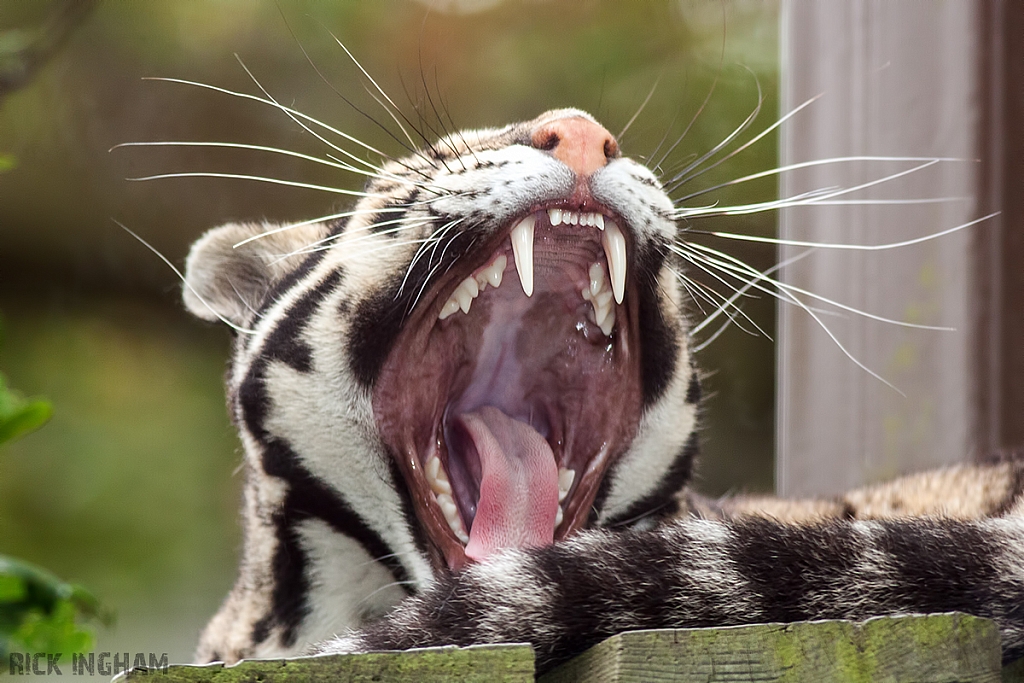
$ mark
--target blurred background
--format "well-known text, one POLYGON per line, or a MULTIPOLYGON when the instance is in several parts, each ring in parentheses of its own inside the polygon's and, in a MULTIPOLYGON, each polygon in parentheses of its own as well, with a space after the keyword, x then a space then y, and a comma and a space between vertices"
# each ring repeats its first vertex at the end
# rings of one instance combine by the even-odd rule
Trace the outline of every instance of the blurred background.
MULTIPOLYGON (((667 0, 633 3, 594 0, 306 2, 98 3, 63 27, 53 24, 63 2, 0 2, 0 69, 13 74, 26 50, 55 29, 64 39, 0 92, 0 373, 23 394, 51 399, 55 416, 44 428, 0 450, 0 553, 24 558, 89 587, 118 618, 112 627, 97 630, 97 651, 168 652, 172 661, 188 661, 199 631, 232 583, 239 546, 240 450, 225 409, 221 382, 229 351, 229 330, 192 319, 182 311, 176 274, 114 221, 131 228, 179 267, 192 240, 213 225, 240 219, 296 220, 326 214, 348 204, 337 195, 239 180, 200 178, 134 182, 125 179, 159 173, 206 171, 253 174, 352 189, 361 179, 286 157, 249 151, 157 147, 111 148, 126 141, 197 140, 258 144, 323 155, 325 148, 273 107, 192 86, 144 79, 172 77, 258 95, 260 85, 275 98, 391 154, 400 146, 376 124, 388 118, 364 89, 367 83, 330 34, 336 34, 407 114, 437 124, 428 96, 459 127, 499 125, 563 105, 587 109, 616 134, 654 94, 620 142, 626 155, 657 160, 693 124, 659 169, 666 176, 727 137, 762 102, 762 113, 742 141, 776 121, 778 106, 778 7, 773 1, 706 3, 667 0)), ((698 487, 707 492, 770 491, 773 483, 774 346, 770 339, 732 327, 700 353, 707 398, 698 487)), ((776 137, 771 134, 677 193, 705 187, 776 165, 776 137)), ((774 214, 704 220, 698 227, 773 236, 774 214)), ((747 203, 775 198, 776 182, 769 179, 709 195, 706 203, 747 203)), ((746 301, 745 311, 768 335, 774 331, 775 305, 763 297, 746 301)), ((727 245, 730 252, 761 270, 774 263, 774 247, 727 245)), ((691 277, 722 287, 695 271, 691 277)))

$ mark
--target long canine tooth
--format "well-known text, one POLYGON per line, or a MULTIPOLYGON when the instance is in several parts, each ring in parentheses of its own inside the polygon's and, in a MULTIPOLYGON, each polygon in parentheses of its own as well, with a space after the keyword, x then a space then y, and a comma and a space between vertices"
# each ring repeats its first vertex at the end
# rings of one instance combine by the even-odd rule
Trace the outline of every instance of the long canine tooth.
POLYGON ((511 233, 511 239, 515 263, 520 279, 524 293, 529 297, 533 294, 533 257, 535 216, 531 214, 520 221, 513 229, 511 233))
POLYGON ((609 273, 616 302, 621 304, 623 300, 626 276, 626 246, 624 236, 615 222, 608 218, 605 223, 605 229, 602 236, 602 241, 608 264, 609 273))

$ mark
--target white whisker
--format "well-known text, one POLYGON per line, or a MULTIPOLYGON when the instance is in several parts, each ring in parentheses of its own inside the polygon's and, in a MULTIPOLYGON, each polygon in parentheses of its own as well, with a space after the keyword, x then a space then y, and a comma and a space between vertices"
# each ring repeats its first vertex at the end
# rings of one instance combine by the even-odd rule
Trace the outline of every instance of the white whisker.
MULTIPOLYGON (((338 45, 343 49, 350 59, 394 109, 396 111, 400 112, 399 108, 347 48, 334 33, 328 30, 328 32, 338 45)), ((416 150, 418 146, 401 123, 393 112, 381 103, 382 107, 394 121, 410 143, 412 149, 416 150)))
MULTIPOLYGON (((767 276, 786 266, 801 260, 813 252, 813 249, 808 249, 773 266, 762 272, 759 272, 758 277, 767 276)), ((688 333, 691 337, 697 334, 719 316, 723 312, 724 304, 711 315, 706 318, 688 333)), ((730 299, 727 303, 731 304, 745 292, 754 287, 756 278, 747 281, 730 299)), ((710 342, 707 340, 701 346, 702 349, 710 342)), ((720 332, 717 332, 712 336, 717 337, 720 332)), ((728 322, 723 326, 728 326, 728 322)))
POLYGON ((674 200, 675 204, 727 187, 800 169, 841 163, 862 162, 938 162, 971 161, 967 159, 940 157, 891 157, 869 156, 850 156, 846 157, 837 157, 791 164, 755 173, 718 184, 692 193, 674 200))
POLYGON ((125 178, 129 181, 134 181, 138 182, 174 178, 200 177, 249 180, 321 191, 351 196, 375 198, 386 198, 386 195, 381 195, 320 185, 267 177, 243 174, 207 172, 182 172, 180 173, 169 173, 138 177, 125 178))
MULTIPOLYGON (((794 116, 800 111, 824 95, 821 93, 810 98, 779 119, 763 131, 715 163, 686 177, 687 170, 699 164, 698 162, 685 169, 668 183, 673 190, 721 164, 754 144, 783 123, 794 116)), ((760 89, 758 85, 759 98, 760 100, 760 89)), ((754 113, 756 116, 757 109, 754 113)))
MULTIPOLYGON (((687 174, 697 168, 706 161, 716 155, 751 125, 759 114, 764 99, 759 83, 757 83, 758 93, 757 103, 752 111, 740 125, 710 150, 688 165, 665 184, 677 186, 685 183, 687 174)), ((695 177, 704 171, 700 171, 689 177, 695 177)))
MULTIPOLYGON (((691 249, 696 249, 715 256, 702 256, 705 262, 724 271, 749 275, 769 283, 779 291, 795 292, 869 319, 908 328, 938 331, 955 331, 955 328, 920 324, 897 320, 874 314, 861 310, 770 277, 753 268, 739 259, 718 250, 688 241, 685 246, 691 249)), ((772 289, 752 286, 775 295, 772 289)))
MULTIPOLYGON (((274 100, 261 97, 199 82, 184 79, 161 77, 146 77, 142 80, 150 80, 182 84, 207 89, 229 95, 262 103, 279 109, 287 114, 292 115, 318 126, 383 158, 389 158, 387 154, 329 125, 299 111, 280 104, 274 100)), ((375 170, 376 166, 353 155, 353 159, 375 170)))
POLYGON ((164 262, 176 275, 187 289, 212 313, 220 320, 233 329, 240 333, 247 334, 256 334, 255 330, 244 328, 235 324, 223 316, 212 307, 191 285, 177 267, 158 250, 143 238, 116 219, 110 219, 116 224, 131 235, 164 262))
MULTIPOLYGON (((708 211, 704 209, 691 210, 684 207, 676 210, 677 217, 684 218, 699 216, 724 215, 741 215, 794 206, 815 204, 817 200, 814 196, 807 199, 786 198, 767 202, 727 207, 713 211, 708 211)), ((851 187, 822 193, 816 196, 824 199, 828 199, 882 184, 919 171, 939 163, 939 160, 933 159, 927 162, 905 170, 851 187)), ((805 194, 821 193, 821 190, 813 190, 805 194)))
MULTIPOLYGON (((750 296, 705 266, 702 258, 696 258, 692 255, 682 250, 678 250, 672 249, 675 253, 734 291, 736 297, 743 296, 750 296)), ((769 339, 772 338, 752 319, 735 303, 733 298, 728 298, 720 293, 711 288, 704 287, 722 300, 722 304, 716 304, 712 301, 716 308, 730 306, 740 315, 748 321, 760 334, 769 339)), ((701 284, 694 281, 694 284, 701 284)))
POLYGON ((238 248, 244 245, 262 238, 277 234, 308 225, 359 215, 383 213, 391 213, 404 212, 405 208, 394 208, 370 209, 346 211, 322 216, 298 222, 290 223, 268 230, 256 235, 252 236, 232 245, 233 248, 238 248))
POLYGON ((831 243, 783 239, 731 233, 709 231, 700 233, 726 239, 781 245, 823 248, 828 249, 866 251, 879 251, 904 247, 922 243, 942 237, 968 228, 999 215, 999 211, 987 215, 959 225, 934 233, 920 237, 897 242, 874 245, 831 243))

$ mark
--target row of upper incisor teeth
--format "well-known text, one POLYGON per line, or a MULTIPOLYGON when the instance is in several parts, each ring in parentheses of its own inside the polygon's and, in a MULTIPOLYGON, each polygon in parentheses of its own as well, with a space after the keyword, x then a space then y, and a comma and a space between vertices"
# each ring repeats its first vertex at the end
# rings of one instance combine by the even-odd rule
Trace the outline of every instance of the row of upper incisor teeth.
MULTIPOLYGON (((552 225, 571 222, 574 216, 577 224, 584 218, 602 231, 602 245, 606 255, 613 293, 616 303, 622 304, 626 277, 626 245, 622 231, 613 219, 599 214, 570 212, 551 208, 548 212, 552 225)), ((531 214, 520 221, 511 231, 511 240, 516 267, 526 296, 531 296, 533 291, 533 255, 534 231, 536 216, 531 214)))
POLYGON ((473 300, 489 285, 496 287, 500 286, 507 263, 507 257, 501 254, 488 266, 472 276, 463 280, 446 302, 438 317, 442 321, 460 309, 465 313, 469 312, 473 300))
MULTIPOLYGON (((425 468, 425 476, 439 506, 449 526, 458 539, 465 545, 470 541, 453 497, 451 485, 439 458, 435 455, 427 460, 425 468)), ((554 523, 555 529, 562 522, 564 514, 562 504, 569 492, 574 482, 576 471, 565 468, 558 468, 558 500, 559 504, 554 523)))
POLYGON ((560 209, 549 209, 548 212, 551 225, 555 226, 562 223, 575 225, 594 226, 604 231, 605 224, 603 215, 595 212, 589 213, 576 212, 560 209))

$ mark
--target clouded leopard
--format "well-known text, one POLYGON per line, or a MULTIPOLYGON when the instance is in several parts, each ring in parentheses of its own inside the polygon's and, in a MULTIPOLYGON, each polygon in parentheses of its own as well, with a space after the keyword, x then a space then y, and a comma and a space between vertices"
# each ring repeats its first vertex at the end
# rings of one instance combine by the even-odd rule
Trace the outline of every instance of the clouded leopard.
POLYGON ((765 499, 704 500, 686 489, 697 448, 696 425, 701 386, 687 342, 688 324, 678 274, 683 268, 675 207, 654 172, 624 154, 615 138, 589 114, 566 108, 499 129, 461 131, 372 169, 363 196, 335 219, 281 226, 237 223, 214 229, 197 241, 188 259, 184 303, 199 317, 229 322, 238 332, 227 382, 230 408, 245 448, 244 550, 237 584, 202 636, 197 657, 202 661, 449 644, 530 641, 542 670, 619 631, 640 628, 702 626, 959 610, 997 619, 1008 660, 1024 654, 1024 468, 1014 460, 921 475, 833 500, 790 502, 765 499))

